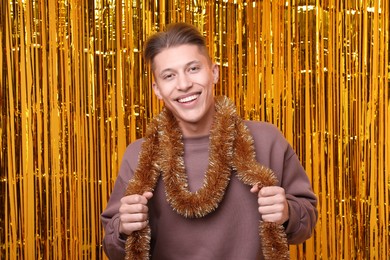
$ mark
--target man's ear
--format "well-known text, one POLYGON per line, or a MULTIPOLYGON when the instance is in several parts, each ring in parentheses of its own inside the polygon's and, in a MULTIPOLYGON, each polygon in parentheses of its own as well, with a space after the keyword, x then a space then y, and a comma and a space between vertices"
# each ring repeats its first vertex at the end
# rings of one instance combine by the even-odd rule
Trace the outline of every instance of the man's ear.
POLYGON ((212 68, 213 78, 213 82, 215 85, 218 81, 219 79, 219 67, 218 65, 214 63, 212 66, 213 66, 212 68))
POLYGON ((152 86, 153 90, 158 99, 160 99, 161 101, 162 97, 160 93, 160 91, 158 85, 154 82, 153 81, 152 86))

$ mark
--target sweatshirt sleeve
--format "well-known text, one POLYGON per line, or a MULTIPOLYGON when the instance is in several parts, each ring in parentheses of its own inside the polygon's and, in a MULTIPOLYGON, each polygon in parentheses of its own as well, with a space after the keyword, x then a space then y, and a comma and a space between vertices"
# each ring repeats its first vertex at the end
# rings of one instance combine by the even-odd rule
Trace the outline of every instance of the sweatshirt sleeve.
POLYGON ((251 121, 246 123, 254 138, 257 160, 263 165, 273 170, 279 181, 279 185, 284 188, 289 208, 289 219, 285 226, 289 244, 297 244, 302 243, 311 236, 317 221, 318 213, 316 208, 317 202, 317 198, 311 189, 311 184, 303 167, 296 153, 280 131, 276 126, 263 122, 255 122, 251 121))
POLYGON ((132 178, 137 165, 137 159, 139 151, 139 142, 136 141, 127 148, 122 160, 118 176, 106 207, 101 216, 102 225, 105 231, 104 237, 102 242, 104 251, 109 259, 125 259, 125 240, 121 238, 119 231, 119 225, 120 221, 119 216, 120 200, 124 195, 127 188, 128 181, 132 178))
POLYGON ((286 154, 287 157, 284 162, 283 173, 281 180, 281 186, 285 189, 287 201, 288 202, 290 215, 287 223, 285 223, 287 237, 290 244, 298 244, 303 242, 312 236, 312 233, 317 221, 318 215, 316 207, 317 203, 317 199, 311 188, 310 182, 294 151, 289 147, 286 154))
POLYGON ((105 232, 103 240, 103 248, 105 252, 109 259, 124 259, 125 255, 124 246, 125 248, 125 240, 120 238, 119 229, 119 221, 120 223, 119 214, 120 200, 124 194, 126 186, 122 179, 118 177, 115 183, 114 188, 106 208, 101 215, 101 219, 105 232))

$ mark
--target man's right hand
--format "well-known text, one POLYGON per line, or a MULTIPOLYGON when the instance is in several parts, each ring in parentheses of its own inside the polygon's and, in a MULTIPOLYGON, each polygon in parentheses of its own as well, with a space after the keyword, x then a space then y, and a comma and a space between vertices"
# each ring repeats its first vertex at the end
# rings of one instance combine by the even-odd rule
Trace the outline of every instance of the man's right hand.
POLYGON ((138 194, 126 196, 121 199, 121 205, 119 209, 120 215, 120 221, 119 230, 120 234, 126 235, 130 235, 132 232, 140 230, 146 227, 148 220, 148 209, 147 204, 148 200, 152 198, 153 195, 152 192, 145 192, 141 195, 138 194))

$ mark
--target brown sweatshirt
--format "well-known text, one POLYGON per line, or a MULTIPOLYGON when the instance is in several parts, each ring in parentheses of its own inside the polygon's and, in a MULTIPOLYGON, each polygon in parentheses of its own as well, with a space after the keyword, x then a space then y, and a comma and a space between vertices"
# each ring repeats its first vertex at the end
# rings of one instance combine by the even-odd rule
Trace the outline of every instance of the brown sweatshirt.
MULTIPOLYGON (((187 219, 173 211, 166 200, 163 182, 159 180, 153 197, 149 202, 149 215, 152 232, 151 251, 152 259, 167 260, 184 259, 191 260, 222 259, 226 260, 233 259, 247 260, 262 259, 258 227, 261 216, 258 211, 257 195, 250 192, 251 187, 244 184, 237 179, 233 174, 223 200, 215 211, 200 219, 187 219)), ((282 134, 275 126, 263 122, 245 121, 254 139, 257 160, 261 164, 272 169, 278 177, 279 185, 285 189, 290 211, 289 221, 285 225, 289 244, 300 244, 310 237, 317 220, 316 197, 312 191, 310 183, 302 166, 297 156, 282 134)), ((120 200, 124 195, 128 182, 132 177, 136 169, 142 138, 129 145, 123 157, 118 177, 106 208, 101 217, 105 232, 103 243, 104 251, 110 259, 123 259, 125 254, 124 249, 125 240, 121 239, 119 232, 119 214, 120 200)), ((195 138, 184 138, 184 158, 190 191, 195 191, 203 185, 204 175, 208 166, 208 156, 209 136, 195 138)))

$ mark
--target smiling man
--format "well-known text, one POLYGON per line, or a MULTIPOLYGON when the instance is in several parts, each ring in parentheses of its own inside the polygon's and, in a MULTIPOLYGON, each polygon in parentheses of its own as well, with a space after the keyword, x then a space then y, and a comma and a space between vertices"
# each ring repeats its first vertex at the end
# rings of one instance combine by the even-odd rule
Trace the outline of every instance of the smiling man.
MULTIPOLYGON (((213 116, 215 111, 214 106, 213 86, 218 80, 218 66, 212 63, 206 52, 196 45, 190 44, 184 44, 171 48, 167 48, 153 57, 153 70, 155 81, 153 84, 154 91, 158 98, 162 99, 166 107, 173 113, 179 124, 184 136, 190 137, 193 136, 199 136, 208 134, 213 120, 213 116)), ((146 52, 153 47, 147 46, 146 52)))
POLYGON ((282 245, 302 243, 310 237, 317 220, 316 199, 307 176, 294 151, 277 128, 265 122, 245 121, 239 118, 231 101, 225 97, 214 97, 214 85, 218 82, 219 70, 209 57, 204 38, 194 26, 182 23, 170 25, 165 31, 151 36, 146 43, 144 57, 151 66, 154 78, 153 89, 156 96, 164 102, 164 110, 149 124, 145 137, 130 144, 123 157, 119 174, 106 209, 101 215, 105 233, 103 244, 104 251, 110 259, 188 259, 192 260, 219 259, 288 259, 288 247, 282 245), (281 249, 269 245, 268 240, 280 240, 281 249))

